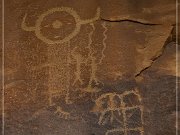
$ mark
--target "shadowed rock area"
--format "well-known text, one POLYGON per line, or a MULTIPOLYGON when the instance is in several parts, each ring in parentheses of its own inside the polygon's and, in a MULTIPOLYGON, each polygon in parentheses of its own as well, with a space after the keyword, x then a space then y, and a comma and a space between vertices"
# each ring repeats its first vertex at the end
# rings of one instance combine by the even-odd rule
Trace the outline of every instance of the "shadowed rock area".
POLYGON ((176 71, 176 53, 180 50, 176 50, 175 19, 175 1, 169 0, 137 0, 136 2, 133 0, 70 0, 5 0, 5 20, 4 27, 5 33, 4 64, 5 68, 4 72, 5 86, 4 104, 5 118, 5 135, 175 135, 177 127, 176 124, 176 80, 179 76, 176 71))

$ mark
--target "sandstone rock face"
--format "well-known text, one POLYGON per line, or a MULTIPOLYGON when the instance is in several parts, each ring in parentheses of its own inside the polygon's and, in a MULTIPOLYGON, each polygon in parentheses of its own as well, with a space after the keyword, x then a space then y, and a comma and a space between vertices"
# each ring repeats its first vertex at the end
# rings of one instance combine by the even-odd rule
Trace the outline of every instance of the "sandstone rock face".
POLYGON ((149 1, 115 0, 49 0, 45 1, 41 0, 7 0, 5 3, 5 27, 4 52, 5 96, 4 94, 5 127, 4 131, 6 135, 171 135, 175 134, 176 128, 176 77, 179 77, 176 71, 176 52, 176 48, 173 27, 175 24, 175 2, 168 0, 149 1))
POLYGON ((144 23, 151 24, 175 24, 176 21, 175 16, 175 6, 176 4, 174 0, 163 0, 165 1, 159 0, 145 0, 147 1, 141 0, 135 0, 137 1, 131 0, 100 0, 102 12, 102 18, 106 20, 114 21, 121 20, 131 20, 144 23))

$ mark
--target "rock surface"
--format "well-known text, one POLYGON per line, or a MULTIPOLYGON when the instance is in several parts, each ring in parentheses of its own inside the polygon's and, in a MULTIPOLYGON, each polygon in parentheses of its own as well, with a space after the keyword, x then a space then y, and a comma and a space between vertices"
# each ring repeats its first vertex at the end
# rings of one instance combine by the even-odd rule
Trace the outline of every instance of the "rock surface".
POLYGON ((102 18, 106 20, 112 21, 129 20, 135 21, 143 23, 152 24, 167 24, 171 25, 176 23, 175 14, 176 10, 175 9, 176 4, 175 1, 171 0, 145 0, 147 1, 141 0, 135 0, 137 1, 131 0, 100 0, 102 12, 102 18))
POLYGON ((5 134, 8 135, 171 135, 175 134, 176 128, 175 122, 176 118, 176 77, 179 77, 176 71, 176 53, 175 36, 173 28, 175 24, 175 2, 169 0, 147 1, 138 0, 138 3, 131 0, 71 0, 49 0, 45 1, 41 0, 7 0, 5 3, 5 52, 4 50, 5 58, 5 86, 5 100, 4 104, 5 110, 5 134))

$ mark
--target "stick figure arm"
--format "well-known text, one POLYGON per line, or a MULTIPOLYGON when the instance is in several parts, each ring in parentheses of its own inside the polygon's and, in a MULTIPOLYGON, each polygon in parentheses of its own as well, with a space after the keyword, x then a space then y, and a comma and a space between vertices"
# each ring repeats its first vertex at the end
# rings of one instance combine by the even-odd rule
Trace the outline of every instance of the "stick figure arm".
POLYGON ((35 31, 35 27, 31 27, 27 26, 25 21, 27 16, 27 14, 25 14, 25 17, 24 15, 23 20, 21 24, 21 28, 26 31, 35 31))
POLYGON ((100 8, 98 7, 96 11, 96 16, 95 14, 94 18, 89 19, 85 20, 82 20, 78 23, 82 24, 86 24, 91 23, 98 20, 100 17, 100 8))

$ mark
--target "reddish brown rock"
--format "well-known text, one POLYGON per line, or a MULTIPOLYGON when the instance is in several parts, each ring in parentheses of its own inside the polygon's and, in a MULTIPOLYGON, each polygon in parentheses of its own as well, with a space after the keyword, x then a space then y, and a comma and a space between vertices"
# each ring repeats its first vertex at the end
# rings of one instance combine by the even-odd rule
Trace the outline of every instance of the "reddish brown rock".
POLYGON ((36 1, 28 0, 23 1, 19 0, 5 1, 5 72, 5 134, 10 135, 51 135, 49 134, 57 135, 61 134, 66 135, 113 135, 117 134, 128 135, 149 135, 160 134, 169 135, 174 133, 175 111, 175 45, 168 43, 175 39, 171 36, 172 26, 163 24, 174 24, 173 5, 170 1, 161 1, 161 5, 156 4, 156 2, 139 1, 139 3, 123 1, 117 1, 75 0, 70 1, 60 0, 49 0, 45 2, 41 0, 36 1), (162 24, 164 25, 150 25, 145 23, 162 24), (156 10, 159 5, 162 10, 156 10))
POLYGON ((175 24, 176 21, 175 16, 175 12, 176 12, 175 8, 176 4, 175 1, 171 0, 163 0, 165 1, 159 0, 145 0, 147 1, 139 0, 135 0, 137 1, 131 0, 100 0, 100 4, 102 11, 101 17, 106 20, 113 21, 117 21, 128 20, 135 21, 143 23, 152 24, 168 24, 170 25, 175 24))

